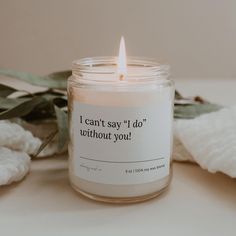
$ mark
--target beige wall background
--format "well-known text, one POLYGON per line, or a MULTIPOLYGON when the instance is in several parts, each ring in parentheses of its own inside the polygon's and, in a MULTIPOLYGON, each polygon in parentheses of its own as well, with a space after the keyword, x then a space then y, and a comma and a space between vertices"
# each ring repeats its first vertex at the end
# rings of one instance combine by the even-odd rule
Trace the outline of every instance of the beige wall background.
POLYGON ((116 55, 121 34, 125 36, 128 55, 151 57, 163 62, 168 62, 172 68, 172 74, 174 78, 236 78, 236 0, 230 0, 120 0, 10 0, 0 0, 0 67, 9 68, 41 74, 63 69, 70 68, 72 60, 89 56, 116 55))

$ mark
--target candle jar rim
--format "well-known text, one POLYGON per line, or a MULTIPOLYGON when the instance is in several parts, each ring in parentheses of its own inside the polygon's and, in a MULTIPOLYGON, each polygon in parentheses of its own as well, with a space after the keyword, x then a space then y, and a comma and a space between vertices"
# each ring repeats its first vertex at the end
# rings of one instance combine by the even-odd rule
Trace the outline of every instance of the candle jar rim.
POLYGON ((127 73, 122 80, 119 79, 119 75, 117 67, 118 61, 118 57, 88 57, 73 61, 72 66, 72 75, 77 78, 79 82, 88 83, 96 83, 100 82, 113 83, 117 83, 138 82, 155 82, 163 80, 169 80, 170 71, 170 66, 166 64, 162 64, 158 63, 153 59, 141 57, 127 57, 127 73))

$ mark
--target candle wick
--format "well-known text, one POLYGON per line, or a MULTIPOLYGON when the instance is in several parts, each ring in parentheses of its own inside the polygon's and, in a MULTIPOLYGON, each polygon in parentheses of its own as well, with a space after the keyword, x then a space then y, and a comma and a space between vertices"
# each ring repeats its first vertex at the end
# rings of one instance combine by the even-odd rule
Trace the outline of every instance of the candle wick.
POLYGON ((126 77, 122 74, 120 74, 119 79, 121 81, 123 81, 125 78, 126 77))

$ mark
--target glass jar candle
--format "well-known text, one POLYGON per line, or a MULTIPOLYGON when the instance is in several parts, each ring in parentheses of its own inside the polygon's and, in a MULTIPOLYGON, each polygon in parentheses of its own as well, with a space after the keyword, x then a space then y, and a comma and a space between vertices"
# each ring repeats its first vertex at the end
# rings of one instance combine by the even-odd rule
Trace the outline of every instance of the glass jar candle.
POLYGON ((155 197, 165 190, 169 184, 171 179, 172 132, 174 89, 173 83, 169 78, 169 66, 159 64, 152 60, 137 58, 127 58, 127 72, 125 76, 120 76, 117 72, 117 58, 107 57, 97 57, 95 58, 86 58, 73 62, 72 75, 68 81, 68 98, 70 135, 69 152, 69 176, 72 187, 82 194, 94 200, 117 203, 140 202, 155 197))

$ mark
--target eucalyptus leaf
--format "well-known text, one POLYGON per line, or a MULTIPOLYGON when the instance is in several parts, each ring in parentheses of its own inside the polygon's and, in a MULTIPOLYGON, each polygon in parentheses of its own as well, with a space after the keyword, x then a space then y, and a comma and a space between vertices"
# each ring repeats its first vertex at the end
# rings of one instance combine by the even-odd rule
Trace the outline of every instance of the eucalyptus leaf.
POLYGON ((34 94, 30 93, 23 95, 19 96, 22 97, 30 97, 31 96, 32 98, 32 95, 37 96, 41 96, 49 94, 50 95, 56 95, 61 96, 59 95, 63 96, 61 94, 57 93, 56 93, 51 89, 49 89, 44 91, 38 92, 36 92, 32 93, 34 94))
POLYGON ((42 103, 41 103, 34 108, 33 110, 23 117, 22 118, 27 121, 29 122, 36 121, 41 121, 49 119, 54 119, 56 118, 55 115, 54 105, 53 105, 52 101, 44 99, 44 97, 40 97, 43 99, 42 103))
POLYGON ((64 95, 65 96, 60 97, 63 99, 67 101, 68 99, 68 97, 64 95))
POLYGON ((62 97, 56 97, 53 99, 53 103, 57 106, 61 108, 66 107, 67 107, 67 100, 66 100, 62 97))
POLYGON ((37 157, 41 152, 54 138, 58 132, 58 130, 56 130, 54 131, 47 136, 42 143, 37 151, 34 155, 33 158, 37 157))
POLYGON ((15 118, 16 117, 20 117, 24 116, 28 114, 37 106, 45 101, 46 100, 41 97, 33 97, 33 98, 17 105, 7 110, 0 113, 0 120, 7 119, 15 118))
POLYGON ((60 96, 52 94, 51 94, 44 93, 46 94, 44 94, 40 95, 48 101, 52 101, 60 96))
POLYGON ((185 98, 176 90, 175 91, 175 98, 176 100, 183 99, 185 98))
POLYGON ((56 105, 54 106, 57 119, 58 131, 58 150, 61 151, 66 144, 67 144, 69 135, 68 132, 68 118, 67 113, 66 113, 57 106, 56 105))
POLYGON ((176 105, 174 108, 174 117, 178 119, 192 119, 198 116, 203 114, 212 112, 217 111, 222 108, 222 106, 215 104, 205 103, 207 104, 200 104, 182 105, 176 105))
POLYGON ((0 97, 6 97, 11 94, 15 92, 17 90, 13 88, 3 84, 0 84, 0 97))
MULTIPOLYGON (((67 106, 67 101, 64 95, 64 94, 52 91, 53 90, 48 90, 46 91, 33 94, 39 96, 45 100, 45 102, 37 106, 37 109, 33 109, 28 115, 24 116, 24 119, 28 121, 28 122, 32 121, 48 119, 54 118, 55 120, 55 112, 54 105, 56 105, 61 108, 67 106)), ((27 98, 30 96, 28 95, 23 95, 25 96, 21 96, 21 98, 27 98)))
POLYGON ((48 75, 50 78, 54 78, 56 79, 60 78, 66 80, 72 75, 72 71, 71 70, 67 70, 65 71, 61 71, 52 73, 48 75))
MULTIPOLYGON (((67 100, 67 99, 65 95, 63 94, 65 93, 60 93, 55 91, 51 89, 41 92, 37 92, 33 94, 35 97, 36 96, 40 96, 44 98, 49 101, 51 101, 56 98, 61 98, 65 100, 66 102, 67 100)), ((32 95, 32 94, 28 94, 20 96, 20 98, 25 98, 32 97, 32 95)))
POLYGON ((10 98, 0 97, 0 109, 3 110, 12 109, 12 108, 17 106, 21 104, 22 103, 23 103, 32 99, 32 97, 30 98, 10 98))
POLYGON ((9 77, 16 78, 31 84, 33 85, 45 87, 65 90, 67 86, 67 77, 65 77, 65 73, 64 72, 54 73, 48 76, 38 76, 28 73, 22 72, 6 69, 0 69, 0 75, 9 77))

